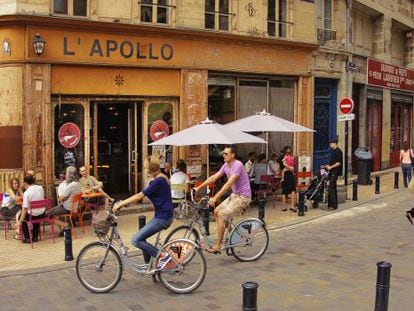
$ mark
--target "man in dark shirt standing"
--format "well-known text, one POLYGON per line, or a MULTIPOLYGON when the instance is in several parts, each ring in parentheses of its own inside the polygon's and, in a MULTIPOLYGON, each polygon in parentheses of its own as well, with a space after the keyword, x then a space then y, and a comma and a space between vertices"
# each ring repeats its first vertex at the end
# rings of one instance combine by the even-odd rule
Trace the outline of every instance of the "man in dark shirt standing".
POLYGON ((337 189, 337 182, 338 176, 342 176, 343 153, 337 144, 339 139, 335 138, 331 140, 329 145, 332 150, 330 157, 329 164, 324 167, 330 172, 329 177, 328 200, 328 209, 336 210, 338 208, 337 189))

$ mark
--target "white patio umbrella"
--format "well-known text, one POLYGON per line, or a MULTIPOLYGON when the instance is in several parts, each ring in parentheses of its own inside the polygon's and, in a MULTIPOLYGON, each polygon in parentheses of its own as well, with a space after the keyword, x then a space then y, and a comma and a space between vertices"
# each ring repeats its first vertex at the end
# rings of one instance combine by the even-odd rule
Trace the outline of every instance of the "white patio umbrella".
MULTIPOLYGON (((264 133, 275 132, 315 132, 314 130, 292 122, 279 117, 273 115, 263 110, 262 112, 258 112, 254 115, 243 118, 229 123, 225 125, 227 127, 233 130, 239 130, 245 132, 260 132, 264 133)), ((266 156, 268 156, 267 151, 266 149, 266 156)), ((263 147, 262 150, 263 153, 263 147)))
POLYGON ((163 145, 186 146, 191 145, 214 144, 228 144, 251 143, 267 143, 264 139, 245 133, 242 131, 228 128, 224 125, 219 124, 207 118, 207 119, 189 128, 180 131, 149 144, 150 145, 163 145))
POLYGON ((261 112, 259 112, 254 115, 243 118, 229 123, 224 126, 235 130, 239 130, 245 132, 314 132, 314 130, 273 115, 272 115, 264 110, 261 112))
MULTIPOLYGON (((207 118, 207 119, 189 128, 180 131, 149 144, 150 146, 157 145, 189 146, 190 145, 229 144, 252 143, 267 143, 264 139, 245 133, 243 131, 231 129, 207 118)), ((209 174, 209 162, 207 159, 207 174, 209 174)))

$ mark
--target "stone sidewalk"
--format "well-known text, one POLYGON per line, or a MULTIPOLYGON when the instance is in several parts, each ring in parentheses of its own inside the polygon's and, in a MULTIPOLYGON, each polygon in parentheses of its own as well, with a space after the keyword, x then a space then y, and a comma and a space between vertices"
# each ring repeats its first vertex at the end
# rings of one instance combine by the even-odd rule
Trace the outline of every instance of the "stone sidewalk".
MULTIPOLYGON (((43 240, 34 244, 34 249, 31 249, 30 245, 21 243, 13 239, 13 232, 10 232, 6 241, 3 235, 0 239, 0 262, 2 263, 0 267, 0 276, 11 275, 24 274, 35 269, 41 271, 50 271, 67 267, 73 266, 73 262, 64 262, 64 243, 63 238, 56 237, 56 243, 53 244, 51 237, 50 228, 46 226, 46 231, 43 235, 43 240)), ((310 209, 304 217, 298 217, 296 213, 290 212, 281 212, 281 201, 277 201, 273 209, 273 202, 269 202, 266 207, 265 220, 270 230, 283 227, 289 226, 325 216, 336 212, 327 212, 320 209, 310 209)), ((358 187, 358 201, 347 200, 346 203, 340 205, 339 210, 351 208, 383 197, 393 193, 406 191, 403 189, 394 189, 394 169, 386 172, 382 172, 381 181, 380 194, 375 195, 375 184, 358 187)), ((126 214, 119 216, 119 228, 125 244, 129 247, 132 252, 136 252, 134 247, 130 243, 130 237, 135 233, 138 228, 138 215, 146 215, 148 220, 152 217, 153 211, 148 211, 149 206, 144 204, 128 207, 126 214)), ((82 247, 92 241, 96 240, 93 234, 90 226, 86 226, 83 234, 79 227, 76 228, 77 238, 73 240, 73 253, 75 258, 82 247)), ((243 217, 252 216, 257 217, 258 213, 257 207, 252 206, 243 217)), ((215 223, 210 223, 210 232, 214 235, 216 228, 215 223)), ((352 200, 352 184, 348 186, 348 198, 352 200)), ((172 227, 180 225, 181 221, 175 220, 172 227)), ((167 231, 162 232, 162 236, 165 236, 171 228, 167 231)))

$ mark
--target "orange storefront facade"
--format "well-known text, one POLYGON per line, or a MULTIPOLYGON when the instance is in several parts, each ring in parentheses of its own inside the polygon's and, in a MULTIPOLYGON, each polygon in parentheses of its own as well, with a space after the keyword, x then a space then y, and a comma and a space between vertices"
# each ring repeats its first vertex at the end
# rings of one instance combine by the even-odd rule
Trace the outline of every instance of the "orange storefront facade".
MULTIPOLYGON (((310 72, 311 54, 315 45, 225 34, 99 22, 65 20, 47 17, 5 16, 0 18, 0 43, 8 42, 9 50, 0 54, 0 103, 2 111, 0 118, 0 149, 10 147, 11 152, 0 163, 0 193, 4 188, 8 178, 22 175, 25 170, 34 169, 40 182, 46 186, 50 195, 57 180, 67 165, 90 165, 93 173, 103 181, 108 192, 121 195, 136 192, 142 185, 142 161, 149 153, 161 153, 165 161, 174 162, 179 158, 185 158, 194 172, 207 161, 204 147, 152 148, 147 145, 157 138, 190 126, 210 116, 223 123, 262 108, 286 114, 293 121, 312 127, 312 78, 310 72), (37 33, 47 42, 42 55, 35 55, 32 44, 37 33)), ((312 135, 300 134, 291 138, 297 153, 312 153, 312 135)), ((274 148, 278 148, 279 138, 275 137, 274 148)))

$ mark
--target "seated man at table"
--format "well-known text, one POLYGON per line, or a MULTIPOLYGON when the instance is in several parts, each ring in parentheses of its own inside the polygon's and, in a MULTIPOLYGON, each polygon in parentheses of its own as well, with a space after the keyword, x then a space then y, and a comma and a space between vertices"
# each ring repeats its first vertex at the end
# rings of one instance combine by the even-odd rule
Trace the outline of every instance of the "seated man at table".
MULTIPOLYGON (((77 172, 75 167, 69 166, 66 170, 66 176, 65 181, 66 185, 63 190, 61 195, 58 196, 58 205, 52 208, 49 213, 49 217, 57 216, 70 213, 72 205, 72 197, 81 193, 81 186, 78 180, 77 172)), ((54 219, 54 223, 58 225, 61 229, 59 236, 63 236, 62 228, 68 226, 68 224, 58 219, 54 219)))
POLYGON ((102 182, 99 182, 95 177, 90 175, 89 170, 86 166, 82 166, 79 170, 81 177, 79 181, 81 185, 82 189, 82 193, 85 194, 84 200, 85 202, 103 204, 105 205, 105 210, 109 205, 109 201, 113 201, 114 199, 110 197, 107 193, 104 192, 102 182), (87 195, 91 194, 96 193, 101 194, 101 197, 92 197, 88 198, 87 195))
MULTIPOLYGON (((35 184, 35 180, 32 175, 28 175, 24 177, 24 186, 26 190, 23 195, 23 199, 22 210, 19 221, 16 225, 22 226, 24 236, 23 243, 30 243, 29 229, 27 223, 23 220, 29 220, 30 215, 30 211, 29 206, 32 201, 44 200, 44 191, 43 187, 35 184)), ((33 210, 32 219, 42 218, 45 217, 45 209, 37 209, 33 210)), ((33 242, 37 242, 40 225, 41 224, 33 224, 32 238, 33 242)))

